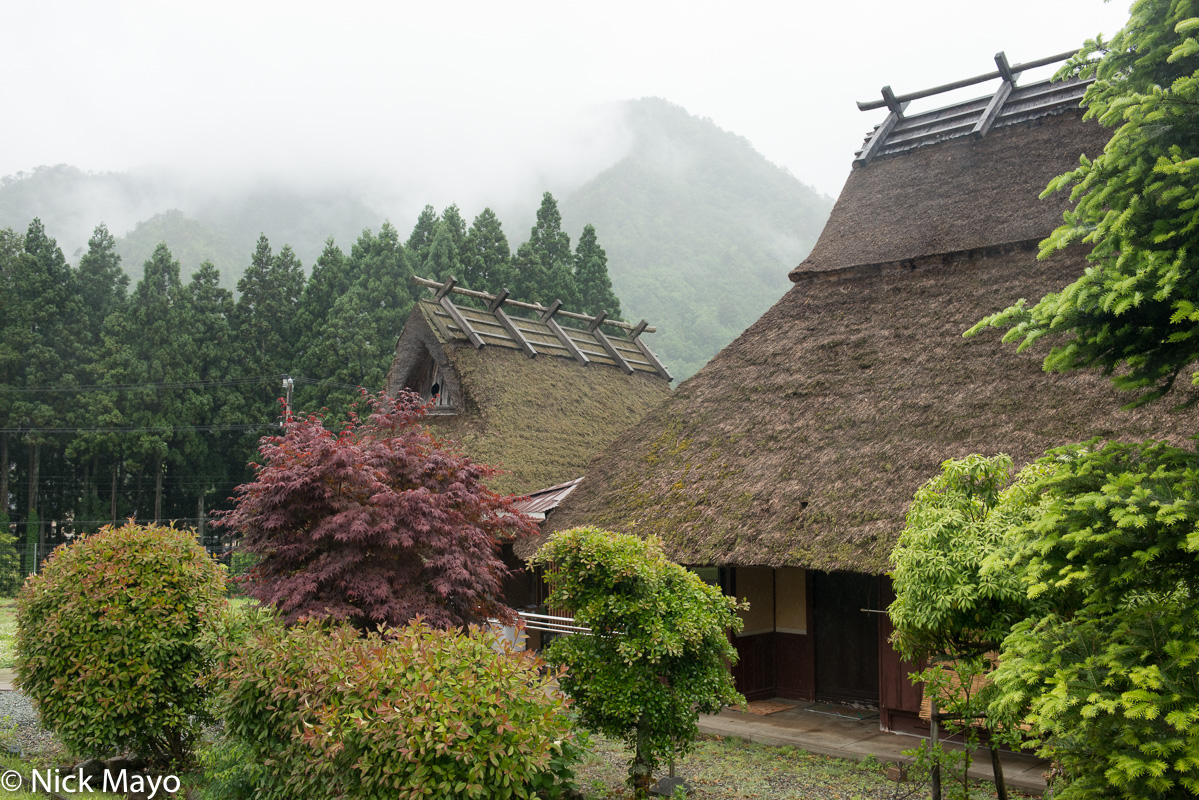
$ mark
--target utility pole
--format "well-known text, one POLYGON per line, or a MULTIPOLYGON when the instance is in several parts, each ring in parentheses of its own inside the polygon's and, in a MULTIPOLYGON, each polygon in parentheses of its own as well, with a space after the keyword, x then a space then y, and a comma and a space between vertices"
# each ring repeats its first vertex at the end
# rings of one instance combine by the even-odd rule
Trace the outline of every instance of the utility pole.
POLYGON ((294 385, 294 380, 288 375, 282 376, 282 386, 285 391, 285 411, 284 420, 280 423, 282 427, 291 417, 291 408, 292 392, 294 385))

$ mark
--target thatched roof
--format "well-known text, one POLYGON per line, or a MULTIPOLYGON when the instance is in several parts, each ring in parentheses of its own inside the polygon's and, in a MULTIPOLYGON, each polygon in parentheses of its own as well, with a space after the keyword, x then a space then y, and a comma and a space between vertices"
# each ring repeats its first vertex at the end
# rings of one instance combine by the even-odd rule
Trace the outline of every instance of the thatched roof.
MULTIPOLYGON (((1075 112, 990 132, 986 138, 943 142, 877 161, 853 173, 814 252, 791 276, 796 284, 776 305, 666 400, 588 465, 585 479, 545 526, 550 532, 583 524, 661 536, 673 557, 683 563, 782 566, 883 573, 916 488, 937 473, 944 459, 1003 451, 1024 464, 1051 447, 1096 436, 1121 439, 1164 438, 1180 443, 1194 431, 1190 416, 1170 415, 1169 400, 1140 410, 1119 410, 1128 400, 1095 373, 1045 374, 1040 367, 1044 351, 1019 353, 993 333, 965 340, 961 334, 981 318, 1023 298, 1035 299, 1075 278, 1086 265, 1082 250, 1039 263, 1035 244, 1060 221, 1061 200, 1036 200, 1050 178, 1074 165, 1080 152, 1098 153, 1105 135, 1075 112)), ((520 543, 523 556, 540 545, 537 538, 520 543)))
MULTIPOLYGON (((452 404, 436 410, 427 420, 436 433, 456 442, 462 451, 475 460, 505 469, 505 473, 489 482, 495 490, 524 495, 580 476, 587 461, 612 441, 621 430, 637 422, 648 409, 670 394, 669 382, 650 367, 633 364, 631 374, 624 373, 597 344, 587 366, 545 347, 536 357, 530 357, 513 342, 492 338, 479 350, 451 323, 442 304, 422 299, 412 313, 399 340, 386 388, 390 392, 416 387, 430 362, 435 362, 452 404)), ((454 305, 463 316, 485 322, 487 311, 454 305)), ((621 352, 636 349, 614 334, 607 338, 621 352)), ((573 338, 586 342, 587 331, 561 326, 573 338)), ((536 328, 537 320, 519 319, 516 323, 525 330, 536 328)), ((545 345, 554 337, 547 327, 545 345)))
POLYGON ((1097 155, 1103 149, 1110 131, 1096 124, 1081 123, 1076 111, 994 131, 982 139, 963 138, 917 149, 893 157, 883 158, 851 173, 816 244, 806 260, 792 272, 792 279, 805 272, 827 272, 862 266, 900 262, 931 255, 1041 239, 1061 222, 1068 200, 1068 191, 1037 200, 1051 178, 1077 165, 1080 154, 1097 155))

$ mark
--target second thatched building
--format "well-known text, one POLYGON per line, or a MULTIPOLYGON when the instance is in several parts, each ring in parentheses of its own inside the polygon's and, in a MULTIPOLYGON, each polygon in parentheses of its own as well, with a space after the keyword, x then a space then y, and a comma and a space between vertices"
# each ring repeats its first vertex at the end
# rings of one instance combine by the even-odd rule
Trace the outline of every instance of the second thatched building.
POLYGON ((1090 438, 1182 440, 1186 434, 1164 406, 1121 411, 1128 401, 1097 374, 1044 374, 1039 353, 1018 353, 995 335, 962 338, 974 323, 1022 298, 1034 299, 1071 281, 1086 265, 1084 250, 1039 262, 1036 244, 1059 224, 1068 200, 1061 194, 1038 200, 1050 179, 1103 149, 1109 132, 1081 116, 1079 83, 1017 85, 1015 72, 1001 60, 996 93, 922 114, 907 115, 904 100, 886 93, 891 113, 868 139, 812 254, 789 274, 794 287, 765 315, 588 465, 586 476, 547 524, 551 531, 584 524, 662 537, 670 554, 751 603, 737 641, 737 686, 751 699, 775 696, 876 706, 884 728, 918 729, 919 695, 888 639, 889 560, 914 492, 949 458, 1004 452, 1023 464, 1051 447, 1090 438))

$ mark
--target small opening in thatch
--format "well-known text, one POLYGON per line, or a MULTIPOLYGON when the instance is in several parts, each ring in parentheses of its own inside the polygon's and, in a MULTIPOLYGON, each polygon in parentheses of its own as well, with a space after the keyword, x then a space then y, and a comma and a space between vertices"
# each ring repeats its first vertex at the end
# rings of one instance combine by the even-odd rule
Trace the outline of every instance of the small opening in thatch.
POLYGON ((425 359, 423 367, 413 370, 406 384, 407 388, 421 395, 424 400, 434 402, 434 410, 441 411, 452 411, 453 407, 451 394, 448 382, 441 373, 441 369, 434 358, 430 355, 425 359))

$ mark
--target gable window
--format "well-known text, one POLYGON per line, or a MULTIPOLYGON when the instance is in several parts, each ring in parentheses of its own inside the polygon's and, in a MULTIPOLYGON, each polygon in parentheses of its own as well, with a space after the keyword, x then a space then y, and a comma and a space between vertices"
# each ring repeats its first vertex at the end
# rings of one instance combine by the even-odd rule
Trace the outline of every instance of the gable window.
POLYGON ((418 371, 408 383, 408 388, 417 393, 426 401, 434 400, 433 410, 453 410, 453 402, 449 384, 435 359, 429 357, 423 368, 418 371))
POLYGON ((435 408, 441 408, 451 406, 451 401, 449 387, 442 377, 439 366, 434 362, 432 370, 430 387, 428 393, 421 393, 427 399, 435 399, 435 408))

